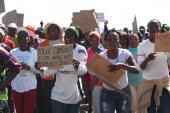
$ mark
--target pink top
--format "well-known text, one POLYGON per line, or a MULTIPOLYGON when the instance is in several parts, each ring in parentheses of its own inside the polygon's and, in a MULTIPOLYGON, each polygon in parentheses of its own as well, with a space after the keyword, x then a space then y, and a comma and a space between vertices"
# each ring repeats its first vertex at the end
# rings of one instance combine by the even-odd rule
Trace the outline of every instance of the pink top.
MULTIPOLYGON (((88 59, 89 59, 95 55, 96 54, 98 53, 96 52, 91 48, 90 47, 87 51, 88 55, 88 59)), ((103 82, 99 80, 96 84, 96 86, 103 86, 103 82)), ((90 74, 87 74, 91 77, 91 81, 93 78, 94 77, 90 75, 90 74)))

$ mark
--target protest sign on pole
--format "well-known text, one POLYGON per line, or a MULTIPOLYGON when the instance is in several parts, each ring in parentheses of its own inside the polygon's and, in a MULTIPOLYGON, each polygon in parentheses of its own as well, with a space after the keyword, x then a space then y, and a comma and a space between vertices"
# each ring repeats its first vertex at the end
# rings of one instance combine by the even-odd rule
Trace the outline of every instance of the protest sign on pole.
POLYGON ((156 33, 155 36, 155 46, 154 51, 157 52, 170 52, 170 33, 168 32, 166 33, 156 33))
POLYGON ((55 68, 59 68, 65 65, 69 65, 72 64, 73 60, 73 48, 72 44, 65 44, 67 45, 52 46, 46 47, 42 47, 38 48, 38 61, 40 64, 40 66, 44 67, 55 68))

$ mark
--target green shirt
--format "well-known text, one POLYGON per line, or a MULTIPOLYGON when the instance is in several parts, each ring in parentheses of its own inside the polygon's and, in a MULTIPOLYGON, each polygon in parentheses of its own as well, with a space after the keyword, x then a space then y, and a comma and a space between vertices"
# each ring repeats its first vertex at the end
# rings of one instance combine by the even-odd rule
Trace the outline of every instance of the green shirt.
MULTIPOLYGON (((5 91, 0 91, 0 100, 7 100, 8 98, 8 94, 7 96, 8 93, 6 88, 5 91)), ((0 82, 3 82, 2 79, 3 81, 3 77, 4 79, 6 74, 7 69, 3 70, 1 70, 0 73, 0 82)))
MULTIPOLYGON (((143 80, 142 73, 140 70, 139 74, 134 74, 130 72, 128 72, 128 78, 129 84, 137 84, 135 85, 141 84, 143 80)), ((137 56, 137 48, 129 48, 129 50, 136 59, 137 56)))

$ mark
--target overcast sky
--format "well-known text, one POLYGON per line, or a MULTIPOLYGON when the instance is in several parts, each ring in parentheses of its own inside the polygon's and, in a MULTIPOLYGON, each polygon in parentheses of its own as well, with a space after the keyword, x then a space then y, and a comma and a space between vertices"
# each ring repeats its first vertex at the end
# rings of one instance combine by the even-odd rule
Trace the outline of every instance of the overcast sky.
POLYGON ((45 23, 50 21, 54 21, 61 24, 62 26, 66 26, 67 27, 71 23, 72 13, 73 12, 79 12, 80 10, 89 9, 95 9, 96 12, 103 12, 105 13, 105 17, 109 22, 108 26, 110 28, 114 27, 118 29, 125 27, 129 27, 131 30, 132 26, 132 22, 135 14, 137 16, 138 26, 142 25, 146 26, 147 22, 152 19, 154 18, 158 19, 163 23, 165 23, 170 24, 170 6, 168 0, 5 0, 6 8, 7 12, 16 8, 18 13, 24 13, 24 25, 33 25, 36 27, 38 27, 41 20, 45 23))

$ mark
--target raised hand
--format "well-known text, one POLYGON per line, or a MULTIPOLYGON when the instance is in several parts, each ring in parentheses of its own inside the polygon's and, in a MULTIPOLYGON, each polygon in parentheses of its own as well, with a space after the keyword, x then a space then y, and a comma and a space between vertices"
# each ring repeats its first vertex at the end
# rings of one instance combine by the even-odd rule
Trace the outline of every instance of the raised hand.
POLYGON ((21 69, 30 70, 30 65, 29 67, 26 63, 22 62, 21 65, 21 69))
POLYGON ((76 69, 78 69, 80 62, 74 59, 73 60, 73 64, 76 69))
POLYGON ((115 71, 119 69, 124 69, 125 66, 123 65, 125 64, 119 63, 115 65, 111 65, 107 68, 109 68, 109 71, 115 71))
POLYGON ((148 62, 155 59, 156 57, 156 53, 152 53, 148 55, 147 60, 148 62))

